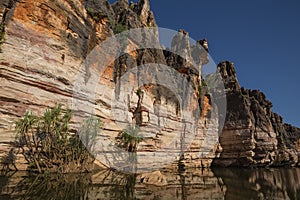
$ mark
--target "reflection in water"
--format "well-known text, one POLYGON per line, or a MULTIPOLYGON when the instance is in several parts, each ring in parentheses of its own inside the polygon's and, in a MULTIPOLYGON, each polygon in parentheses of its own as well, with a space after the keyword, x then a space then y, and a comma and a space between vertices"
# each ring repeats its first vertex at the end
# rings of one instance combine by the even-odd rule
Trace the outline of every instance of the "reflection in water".
POLYGON ((125 199, 180 199, 184 200, 189 199, 270 199, 300 199, 300 182, 299 177, 300 173, 300 169, 249 169, 221 168, 210 170, 196 170, 179 173, 175 172, 162 172, 160 178, 147 176, 148 182, 147 182, 143 176, 124 174, 111 171, 103 171, 93 174, 87 174, 81 175, 77 174, 59 175, 55 174, 39 176, 29 175, 25 172, 20 172, 4 176, 0 176, 0 199, 125 199), (144 183, 149 183, 155 184, 155 180, 167 180, 167 185, 161 187, 147 184, 144 183))
POLYGON ((6 176, 0 178, 2 197, 0 194, 0 199, 38 199, 36 200, 45 199, 84 199, 88 196, 90 175, 72 175, 68 176, 64 175, 43 175, 29 176, 24 172, 12 174, 8 180, 6 176))
POLYGON ((300 199, 300 168, 294 168, 286 169, 282 168, 262 169, 237 169, 227 168, 225 169, 213 169, 214 173, 216 177, 221 177, 223 181, 227 188, 225 199, 300 199))

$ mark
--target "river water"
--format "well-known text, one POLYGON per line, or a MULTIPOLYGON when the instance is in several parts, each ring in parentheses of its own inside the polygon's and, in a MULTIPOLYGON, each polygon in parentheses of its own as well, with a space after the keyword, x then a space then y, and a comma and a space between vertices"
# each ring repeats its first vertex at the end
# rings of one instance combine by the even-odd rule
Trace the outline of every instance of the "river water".
POLYGON ((162 199, 171 200, 180 199, 184 200, 191 199, 197 200, 202 199, 294 199, 300 199, 300 169, 296 168, 250 169, 224 168, 214 169, 196 170, 181 172, 162 172, 162 176, 167 180, 167 185, 160 187, 141 183, 142 180, 136 175, 123 174, 111 171, 102 171, 92 174, 85 174, 81 175, 77 174, 59 175, 55 174, 39 176, 34 175, 30 175, 26 172, 11 173, 0 176, 0 199, 35 199, 39 200, 54 199, 120 199, 124 200, 131 199, 162 199))

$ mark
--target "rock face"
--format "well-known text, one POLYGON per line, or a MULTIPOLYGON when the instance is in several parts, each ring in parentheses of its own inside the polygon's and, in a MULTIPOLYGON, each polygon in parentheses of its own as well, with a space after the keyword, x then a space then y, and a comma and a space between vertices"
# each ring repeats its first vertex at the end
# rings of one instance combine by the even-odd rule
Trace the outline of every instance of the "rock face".
POLYGON ((237 79, 235 69, 233 63, 227 61, 219 64, 218 69, 223 77, 227 98, 227 114, 225 124, 220 138, 221 152, 220 150, 221 155, 214 160, 214 165, 219 166, 275 166, 288 165, 293 166, 297 164, 298 160, 298 152, 296 151, 296 147, 298 140, 299 129, 282 123, 282 118, 271 110, 272 104, 263 93, 257 90, 249 90, 241 88, 237 79))
MULTIPOLYGON (((164 76, 174 73, 178 76, 175 80, 189 80, 183 83, 193 86, 189 90, 191 98, 184 102, 186 111, 193 117, 199 109, 199 97, 198 91, 194 89, 200 84, 198 79, 199 73, 189 69, 192 52, 189 41, 185 40, 187 57, 182 60, 182 67, 175 61, 175 55, 166 53, 162 50, 152 49, 146 49, 134 50, 117 58, 105 71, 99 78, 98 88, 95 92, 96 100, 90 99, 85 92, 74 93, 75 82, 78 78, 78 74, 85 74, 85 82, 92 76, 90 68, 83 69, 82 64, 96 46, 115 33, 120 33, 130 28, 137 28, 157 26, 148 0, 140 0, 129 5, 127 1, 118 1, 111 5, 106 1, 54 0, 56 1, 40 0, 38 1, 7 1, 1 2, 0 7, 2 21, 5 28, 5 41, 1 47, 0 70, 1 85, 0 90, 0 131, 1 153, 3 157, 10 149, 9 144, 15 140, 14 124, 28 109, 40 115, 47 107, 62 103, 67 106, 72 106, 74 101, 84 102, 84 106, 79 108, 73 106, 74 112, 73 129, 87 112, 86 107, 95 107, 95 113, 104 123, 101 139, 114 142, 125 127, 124 125, 135 124, 140 126, 143 136, 143 140, 138 147, 138 158, 145 166, 150 167, 164 166, 166 161, 160 158, 157 163, 148 158, 155 152, 159 150, 164 153, 163 147, 176 154, 172 160, 167 160, 171 168, 177 168, 179 159, 182 166, 209 166, 213 157, 211 153, 209 158, 203 158, 198 155, 209 120, 187 121, 181 121, 180 103, 172 90, 179 91, 182 100, 188 91, 175 87, 171 88, 148 84, 140 84, 139 80, 143 77, 150 80, 152 73, 157 73, 161 70, 166 70, 164 76), (184 125, 186 127, 184 133, 188 135, 191 130, 190 122, 197 125, 197 136, 195 140, 183 140, 183 134, 179 135, 184 125), (114 95, 118 98, 125 97, 125 103, 118 105, 114 105, 114 95), (158 63, 149 67, 143 73, 138 66, 147 66, 148 63, 158 63), (123 112, 121 119, 116 119, 115 113, 123 112), (182 151, 191 142, 191 149, 186 152, 182 151), (122 76, 128 76, 127 82, 122 82, 122 76), (121 88, 127 92, 124 97, 121 88), (169 64, 170 69, 163 68, 169 64), (143 94, 138 94, 139 88, 143 94), (133 70, 138 69, 138 73, 133 70), (169 141, 174 141, 170 145, 169 141)), ((200 51, 200 45, 194 48, 193 54, 198 57, 198 62, 201 57, 207 57, 207 51, 201 51, 197 56, 195 51, 200 51)), ((129 38, 127 45, 136 45, 129 38)), ((176 38, 183 39, 181 30, 176 38)), ((151 77, 162 81, 164 77, 151 77)), ((157 42, 155 36, 149 43, 157 42)), ((17 159, 17 164, 21 163, 20 159, 17 159)), ((100 49, 100 51, 107 51, 107 49, 100 49)), ((180 51, 183 47, 175 49, 180 51)), ((206 117, 203 113, 202 120, 206 117)), ((24 167, 17 165, 19 169, 24 167)), ((208 104, 205 109, 209 110, 208 104)), ((210 152, 209 148, 205 151, 210 152)))
MULTIPOLYGON (((112 36, 133 28, 156 27, 156 22, 148 0, 140 0, 136 3, 120 0, 111 5, 105 0, 29 0, 25 1, 5 0, 0 3, 0 22, 3 41, 0 37, 0 150, 1 156, 9 153, 10 143, 14 141, 15 133, 14 124, 28 109, 40 115, 45 109, 58 103, 73 107, 75 114, 72 126, 73 132, 89 107, 95 108, 94 112, 104 123, 101 140, 114 142, 127 124, 140 125, 143 138, 137 148, 137 156, 145 166, 154 168, 163 166, 166 161, 164 156, 155 162, 150 157, 155 153, 163 153, 167 150, 173 158, 167 168, 208 167, 216 156, 215 165, 228 166, 294 165, 298 162, 297 152, 300 146, 299 129, 283 124, 281 117, 271 111, 271 104, 260 91, 240 89, 232 62, 222 62, 218 68, 224 80, 227 93, 228 109, 225 127, 220 139, 220 144, 210 148, 205 138, 209 131, 217 133, 219 121, 213 118, 211 97, 202 86, 202 66, 208 63, 208 45, 205 39, 198 41, 195 45, 191 45, 186 31, 182 30, 173 38, 171 51, 149 48, 135 49, 136 43, 158 44, 156 29, 151 33, 142 33, 155 35, 147 42, 141 38, 127 39, 123 49, 134 49, 122 55, 109 64, 102 74, 96 74, 98 86, 95 90, 95 99, 91 99, 87 94, 94 83, 79 92, 74 90, 79 74, 84 74, 83 84, 88 82, 93 76, 93 67, 82 67, 98 45, 112 36), (144 80, 157 83, 167 77, 173 77, 167 86, 160 84, 144 84, 144 80), (171 86, 173 80, 180 80, 181 85, 190 85, 189 90, 171 86), (74 107, 74 101, 84 102, 82 107, 74 107), (181 120, 188 113, 193 120, 181 120), (125 100, 119 104, 115 104, 114 98, 125 100), (187 139, 192 132, 196 133, 191 139, 187 139), (116 119, 117 113, 122 113, 121 118, 116 119), (162 74, 165 76, 153 76, 153 74, 162 74), (184 113, 180 108, 185 105, 184 113), (199 155, 200 150, 205 156, 199 155)), ((97 52, 109 52, 109 49, 101 49, 97 52)), ((25 163, 20 157, 16 163, 25 163)))

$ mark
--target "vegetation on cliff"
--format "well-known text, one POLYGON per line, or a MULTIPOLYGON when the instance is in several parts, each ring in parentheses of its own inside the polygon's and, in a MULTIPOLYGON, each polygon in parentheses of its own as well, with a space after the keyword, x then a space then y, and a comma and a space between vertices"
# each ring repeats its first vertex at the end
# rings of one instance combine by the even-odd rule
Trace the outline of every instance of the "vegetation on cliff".
POLYGON ((43 116, 40 117, 35 115, 31 112, 26 112, 25 116, 17 122, 16 127, 17 132, 16 141, 18 147, 22 149, 22 153, 29 165, 29 170, 37 171, 41 173, 48 171, 69 172, 84 171, 89 170, 95 158, 90 153, 95 143, 95 138, 97 133, 97 129, 102 125, 98 119, 91 117, 84 122, 80 131, 81 140, 78 134, 73 134, 69 132, 68 126, 72 116, 72 111, 69 109, 63 110, 61 105, 56 106, 46 110, 43 116), (85 146, 83 143, 84 139, 85 146))
POLYGON ((126 151, 131 152, 136 152, 138 144, 142 141, 142 138, 138 136, 139 128, 140 127, 127 127, 129 128, 125 129, 121 132, 119 138, 118 136, 119 141, 118 146, 125 149, 126 151))
MULTIPOLYGON (((284 124, 282 118, 271 110, 271 104, 261 92, 242 89, 238 82, 234 66, 231 62, 222 62, 219 67, 227 94, 227 116, 218 149, 207 153, 210 157, 203 157, 197 152, 206 144, 202 142, 210 125, 213 101, 209 94, 218 91, 214 76, 208 77, 201 84, 201 69, 195 70, 190 63, 191 58, 197 64, 208 64, 208 45, 205 39, 198 41, 195 45, 191 44, 186 31, 182 30, 172 39, 171 51, 177 51, 178 55, 165 49, 140 49, 120 56, 100 77, 99 85, 104 90, 95 90, 95 96, 100 98, 94 101, 80 89, 79 95, 74 95, 75 77, 82 73, 86 81, 91 76, 92 68, 80 65, 95 46, 115 34, 131 29, 157 25, 148 0, 141 0, 128 6, 128 1, 120 0, 110 5, 106 0, 95 1, 91 0, 79 1, 75 6, 74 1, 49 1, 45 7, 43 1, 38 2, 33 10, 31 1, 24 1, 13 6, 8 5, 7 0, 0 3, 0 15, 2 19, 0 26, 0 49, 3 42, 3 51, 0 61, 1 69, 0 128, 3 150, 0 155, 9 155, 0 161, 5 164, 12 162, 18 155, 18 148, 30 165, 30 170, 42 172, 51 171, 67 172, 85 171, 94 159, 90 152, 95 142, 97 129, 101 127, 99 120, 92 117, 83 122, 82 128, 78 130, 79 135, 69 131, 76 129, 71 122, 72 112, 59 106, 47 110, 43 116, 37 116, 30 112, 17 122, 17 145, 9 152, 11 122, 24 114, 25 109, 39 110, 57 102, 83 101, 89 107, 97 106, 99 117, 111 123, 105 131, 104 135, 132 156, 132 163, 136 162, 135 155, 140 152, 142 161, 150 160, 144 152, 157 152, 164 140, 177 131, 181 131, 178 126, 180 117, 184 114, 180 109, 180 102, 164 88, 150 85, 145 90, 145 98, 142 103, 142 90, 137 90, 138 102, 134 93, 129 95, 124 112, 126 116, 132 117, 147 136, 139 147, 141 139, 135 126, 122 130, 113 122, 127 122, 125 117, 119 121, 107 114, 112 110, 110 95, 114 92, 120 93, 120 88, 115 90, 117 84, 127 72, 132 72, 135 67, 156 63, 168 66, 187 79, 189 84, 193 85, 195 96, 189 105, 196 119, 200 119, 196 140, 179 161, 188 167, 209 166, 214 159, 214 166, 280 166, 284 165, 295 166, 300 157, 300 130, 295 127, 284 124), (151 126, 159 127, 156 132, 151 126), (12 9, 9 15, 3 14, 12 9), (180 56, 180 51, 185 53, 180 56), (37 21, 32 19, 42 19, 37 21)), ((120 35, 120 48, 127 51, 128 44, 136 45, 127 39, 127 33, 120 35)), ((133 40, 146 47, 149 43, 143 37, 133 40)), ((176 87, 179 97, 185 97, 185 90, 181 87, 176 87)), ((188 146, 183 133, 179 147, 188 146)), ((155 76, 153 80, 157 85, 160 76, 155 76)), ((155 73, 162 73, 163 77, 168 77, 168 73, 164 74, 158 69, 155 73)), ((128 86, 132 86, 135 78, 128 81, 128 86)), ((98 52, 110 53, 106 48, 98 52)), ((175 146, 167 150, 176 151, 175 146)), ((138 69, 137 77, 142 77, 138 69)), ((146 75, 150 77, 152 69, 146 75)))

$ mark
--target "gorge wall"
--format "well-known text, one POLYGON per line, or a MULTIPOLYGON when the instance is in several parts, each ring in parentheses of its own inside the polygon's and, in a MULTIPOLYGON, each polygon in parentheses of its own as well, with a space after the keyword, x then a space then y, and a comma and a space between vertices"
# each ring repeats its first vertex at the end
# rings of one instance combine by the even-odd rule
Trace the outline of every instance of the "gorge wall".
MULTIPOLYGON (((82 68, 82 64, 95 47, 108 38, 114 35, 133 28, 156 27, 156 23, 148 0, 140 0, 136 3, 130 3, 126 0, 120 0, 111 5, 105 0, 50 0, 25 1, 5 0, 0 3, 0 46, 1 50, 0 57, 0 155, 5 155, 10 149, 15 136, 14 128, 16 120, 24 115, 27 109, 41 115, 46 108, 59 103, 70 107, 76 99, 84 103, 85 107, 72 108, 77 113, 74 117, 73 125, 75 131, 76 123, 86 114, 86 106, 95 107, 95 115, 101 118, 104 125, 101 135, 107 140, 114 141, 118 136, 127 123, 140 124, 144 139, 138 147, 142 162, 146 165, 162 166, 148 158, 155 152, 159 152, 165 145, 170 151, 178 149, 178 145, 185 146, 189 145, 188 150, 177 156, 169 167, 173 168, 178 166, 191 167, 227 166, 263 166, 298 165, 299 140, 300 130, 290 125, 283 124, 282 118, 271 110, 272 104, 266 98, 264 94, 256 90, 248 90, 240 87, 236 75, 234 65, 230 62, 222 62, 218 65, 218 69, 223 79, 227 97, 227 114, 224 128, 220 137, 220 142, 212 148, 206 148, 205 137, 212 124, 218 125, 219 121, 212 117, 215 113, 210 113, 211 107, 210 97, 207 88, 199 89, 203 83, 201 79, 201 66, 207 63, 207 47, 204 40, 199 40, 195 45, 191 45, 188 39, 188 34, 181 29, 173 39, 172 52, 184 51, 184 56, 179 56, 162 49, 136 49, 121 56, 108 66, 104 72, 99 78, 94 100, 89 99, 84 90, 80 95, 74 93, 74 84, 77 80, 79 74, 85 74, 88 80, 92 69, 82 68), (169 66, 183 77, 187 79, 193 90, 186 109, 193 115, 198 116, 196 134, 192 141, 183 141, 179 137, 177 142, 168 147, 168 143, 185 124, 180 119, 183 113, 178 112, 179 103, 169 89, 152 85, 140 85, 138 73, 131 73, 134 68, 156 62, 155 66, 142 75, 147 78, 151 77, 151 70, 158 72, 163 65, 169 66), (126 102, 115 109, 124 113, 124 119, 116 120, 111 112, 114 107, 112 94, 119 95, 120 90, 116 90, 116 86, 127 89, 126 102), (119 85, 121 77, 129 73, 127 82, 119 85), (195 70, 190 63, 191 58, 195 61, 200 70, 195 70), (199 155, 200 148, 204 151, 205 156, 199 155), (140 88, 143 95, 137 93, 140 88), (129 108, 124 110, 124 105, 129 108)), ((134 42, 129 40, 127 46, 135 46, 134 42)), ((105 48, 98 51, 107 51, 105 48)), ((214 131, 218 133, 217 127, 214 131)))
POLYGON ((241 88, 237 79, 235 69, 233 63, 227 61, 219 63, 218 68, 223 78, 226 90, 227 104, 227 114, 225 124, 220 139, 220 157, 216 158, 213 164, 217 166, 277 166, 288 165, 293 166, 298 163, 298 151, 299 129, 287 124, 284 124, 281 116, 272 112, 272 104, 263 93, 257 90, 252 90, 241 88))

